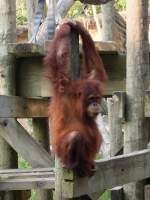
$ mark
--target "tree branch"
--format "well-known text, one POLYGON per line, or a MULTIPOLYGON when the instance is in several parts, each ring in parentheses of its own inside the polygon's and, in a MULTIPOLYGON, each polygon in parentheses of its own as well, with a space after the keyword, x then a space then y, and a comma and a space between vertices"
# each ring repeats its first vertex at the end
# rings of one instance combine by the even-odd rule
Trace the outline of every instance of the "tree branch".
POLYGON ((79 0, 83 3, 91 4, 95 5, 104 4, 109 2, 113 0, 79 0))

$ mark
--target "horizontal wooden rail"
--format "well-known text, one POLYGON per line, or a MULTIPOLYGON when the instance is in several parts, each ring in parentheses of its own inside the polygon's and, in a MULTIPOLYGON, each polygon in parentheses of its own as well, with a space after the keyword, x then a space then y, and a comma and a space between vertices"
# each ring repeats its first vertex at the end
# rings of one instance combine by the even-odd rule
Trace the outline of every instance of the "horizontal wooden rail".
MULTIPOLYGON (((45 55, 47 49, 50 42, 51 41, 46 41, 45 46, 37 45, 39 44, 27 43, 19 43, 21 44, 15 43, 10 43, 8 46, 8 52, 14 55, 18 58, 23 57, 43 56, 45 55)), ((105 42, 101 41, 99 42, 95 42, 95 45, 99 52, 100 51, 102 53, 111 54, 109 53, 117 54, 118 52, 117 46, 115 42, 109 41, 111 42, 105 42)))
POLYGON ((43 169, 31 169, 23 170, 19 169, 9 170, 0 170, 0 191, 11 190, 19 190, 38 189, 54 189, 55 177, 54 170, 52 169, 47 168, 43 169))
MULTIPOLYGON (((150 149, 146 150, 139 151, 132 153, 124 155, 118 156, 108 159, 103 159, 96 162, 96 166, 97 170, 94 176, 90 178, 84 178, 80 179, 78 178, 74 178, 67 172, 63 177, 64 179, 62 187, 63 187, 63 197, 70 198, 75 197, 87 194, 95 199, 99 197, 106 189, 110 189, 117 186, 125 184, 130 182, 137 181, 150 177, 150 149)), ((36 169, 18 170, 20 169, 15 170, 11 169, 12 170, 0 170, 0 190, 21 190, 42 188, 46 189, 50 188, 54 188, 55 174, 52 168, 45 168, 41 169, 36 169)))
POLYGON ((88 179, 89 178, 78 179, 70 177, 69 176, 67 172, 64 178, 63 190, 63 194, 65 198, 70 198, 87 194, 93 198, 93 199, 97 199, 106 189, 110 189, 114 187, 128 183, 145 179, 150 177, 150 150, 148 149, 136 152, 129 154, 118 156, 108 159, 103 159, 99 161, 96 161, 96 168, 97 168, 96 172, 94 176, 88 179))
MULTIPOLYGON (((50 99, 48 98, 27 98, 16 96, 10 96, 0 95, 0 118, 25 118, 44 117, 48 117, 48 109, 50 101, 50 99)), ((114 94, 120 103, 119 118, 125 119, 125 92, 116 92, 114 94)), ((150 117, 150 91, 146 91, 145 96, 145 105, 144 109, 145 113, 145 117, 150 117)))
POLYGON ((22 118, 41 117, 47 117, 48 115, 49 98, 25 98, 17 96, 10 96, 0 95, 0 118, 22 118))

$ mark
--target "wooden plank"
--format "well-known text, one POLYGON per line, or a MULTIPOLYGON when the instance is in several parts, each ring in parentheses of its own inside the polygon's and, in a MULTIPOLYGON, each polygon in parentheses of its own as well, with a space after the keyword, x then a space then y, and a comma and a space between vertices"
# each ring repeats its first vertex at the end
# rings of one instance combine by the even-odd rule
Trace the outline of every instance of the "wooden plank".
MULTIPOLYGON (((20 96, 33 97, 48 96, 52 96, 53 92, 52 87, 50 83, 46 78, 44 74, 43 58, 43 56, 39 56, 37 57, 33 57, 21 58, 17 59, 16 69, 17 95, 20 96)), ((109 79, 106 88, 106 95, 112 94, 115 91, 120 91, 125 90, 125 77, 126 71, 125 67, 126 61, 126 57, 124 53, 123 55, 116 53, 118 52, 113 52, 101 51, 100 54, 104 63, 109 79)))
POLYGON ((145 188, 145 200, 150 200, 150 185, 146 185, 145 188))
POLYGON ((0 125, 2 130, 0 133, 1 136, 25 159, 28 161, 31 166, 35 168, 42 167, 49 167, 53 165, 53 161, 51 158, 49 153, 31 137, 23 127, 14 119, 6 119, 1 118, 0 121, 0 125))
MULTIPOLYGON (((4 2, 0 2, 0 94, 10 95, 14 95, 15 93, 16 86, 15 79, 15 61, 14 56, 9 54, 7 49, 9 41, 10 42, 15 42, 16 38, 16 1, 2 1, 4 2)), ((17 156, 16 152, 12 149, 2 137, 0 137, 0 168, 6 168, 17 167, 17 156)), ((4 199, 15 200, 15 196, 19 195, 17 191, 17 193, 9 192, 5 191, 5 192, 0 193, 0 199, 4 199)), ((0 132, 2 132, 1 128, 0 127, 0 132)), ((20 200, 22 200, 21 197, 20 200)))
POLYGON ((107 99, 108 105, 108 120, 110 135, 110 156, 118 155, 118 151, 119 153, 123 146, 123 141, 122 124, 122 118, 119 117, 120 105, 121 104, 117 95, 114 95, 113 98, 109 98, 107 99))
POLYGON ((54 189, 54 185, 55 179, 53 178, 25 178, 21 179, 18 179, 0 180, 0 191, 5 191, 18 190, 22 190, 39 189, 54 189))
MULTIPOLYGON (((69 186, 69 185, 74 184, 74 197, 76 196, 80 196, 84 194, 88 194, 90 197, 94 196, 98 198, 106 189, 110 189, 114 187, 128 183, 135 181, 138 181, 150 177, 150 150, 145 149, 147 150, 143 150, 136 152, 124 155, 118 156, 108 159, 103 159, 99 161, 96 161, 96 166, 97 170, 94 176, 88 179, 87 178, 78 180, 76 185, 70 180, 65 180, 67 181, 63 183, 65 188, 65 184, 69 186), (112 178, 107 178, 110 177, 112 178)), ((66 190, 65 195, 66 198, 72 198, 72 196, 68 196, 71 194, 66 190)))
POLYGON ((106 41, 97 41, 96 40, 95 45, 98 51, 102 52, 100 53, 104 53, 108 54, 109 53, 118 54, 118 51, 116 42, 110 41, 104 42, 106 41))
POLYGON ((144 109, 145 111, 145 117, 150 117, 150 91, 147 91, 145 97, 145 105, 144 109))
POLYGON ((33 172, 34 171, 29 171, 29 169, 27 173, 27 171, 21 172, 19 169, 16 173, 15 169, 13 172, 9 173, 8 173, 4 170, 5 171, 1 171, 0 174, 0 180, 3 180, 15 178, 40 178, 44 177, 42 178, 46 177, 44 178, 50 177, 54 177, 54 170, 52 171, 41 172, 39 171, 38 170, 33 172))
MULTIPOLYGON (((19 58, 23 58, 37 56, 44 56, 46 52, 49 45, 50 41, 46 41, 45 43, 45 47, 42 46, 38 44, 30 43, 10 43, 8 46, 8 52, 11 54, 15 55, 15 57, 19 58)), ((106 42, 102 41, 97 42, 96 40, 95 45, 98 50, 99 51, 107 53, 118 53, 117 44, 115 42, 111 41, 106 42)))
MULTIPOLYGON (((51 98, 27 98, 16 96, 12 96, 0 95, 0 110, 1 110, 0 114, 0 118, 19 118, 44 117, 48 117, 48 110, 50 99, 51 98)), ((123 120, 125 120, 125 92, 116 92, 114 93, 115 97, 117 95, 120 100, 119 111, 119 118, 123 120)), ((150 91, 146 91, 145 98, 144 110, 145 112, 145 117, 150 117, 150 91)))
POLYGON ((4 169, 2 170, 1 168, 0 172, 1 176, 3 174, 13 174, 16 173, 14 174, 25 173, 43 173, 41 172, 46 173, 48 172, 53 173, 54 172, 54 168, 33 168, 29 169, 4 169))
POLYGON ((0 95, 0 118, 22 118, 41 117, 47 117, 48 115, 49 98, 25 98, 16 96, 12 96, 0 95))
POLYGON ((27 57, 40 56, 44 56, 45 52, 44 48, 40 45, 32 43, 10 43, 8 46, 8 52, 18 58, 21 57, 27 57))
POLYGON ((32 97, 48 97, 53 95, 53 91, 52 86, 50 82, 46 76, 45 72, 45 68, 43 64, 43 56, 33 56, 35 57, 19 58, 17 59, 16 66, 16 94, 17 96, 32 97))

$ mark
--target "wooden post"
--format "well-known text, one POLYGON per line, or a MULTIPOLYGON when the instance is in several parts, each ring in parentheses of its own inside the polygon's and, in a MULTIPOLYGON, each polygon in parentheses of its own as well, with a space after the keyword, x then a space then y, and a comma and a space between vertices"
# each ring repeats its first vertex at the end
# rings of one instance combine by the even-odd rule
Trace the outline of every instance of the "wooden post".
MULTIPOLYGON (((50 147, 49 145, 50 141, 48 131, 49 133, 48 126, 47 118, 35 118, 32 120, 33 130, 33 136, 36 140, 39 143, 48 151, 50 152, 50 147)), ((39 190, 41 189, 37 190, 36 195, 36 200, 52 200, 53 198, 52 190, 39 190)))
POLYGON ((107 103, 108 101, 108 114, 110 137, 110 156, 112 157, 121 154, 123 149, 123 136, 122 127, 122 123, 124 116, 124 93, 116 92, 113 96, 112 98, 108 98, 107 103))
POLYGON ((150 185, 146 185, 145 188, 145 199, 143 200, 149 200, 150 198, 150 185))
POLYGON ((116 187, 112 189, 111 190, 111 200, 123 200, 123 188, 120 186, 116 187))
POLYGON ((37 0, 26 0, 27 10, 28 25, 28 38, 29 40, 32 36, 33 34, 34 22, 33 18, 34 20, 35 11, 36 13, 37 4, 37 0))
MULTIPOLYGON (((8 53, 7 48, 9 42, 15 42, 16 34, 16 1, 14 0, 8 0, 4 1, 0 1, 0 94, 3 95, 10 95, 15 94, 15 81, 14 76, 15 72, 14 65, 14 58, 8 53)), ((1 169, 8 168, 17 168, 17 155, 15 151, 0 137, 0 167, 1 169)), ((5 200, 13 200, 17 199, 14 192, 3 192, 1 193, 0 194, 0 199, 5 200)), ((2 131, 1 128, 0 131, 2 131)))
MULTIPOLYGON (((123 136, 122 127, 122 123, 124 116, 124 93, 119 93, 116 92, 113 96, 112 98, 108 98, 107 103, 108 101, 108 119, 109 123, 110 141, 110 155, 111 157, 122 154, 123 150, 123 136)), ((123 191, 122 187, 113 188, 110 192, 111 192, 111 200, 123 200, 123 191)))
MULTIPOLYGON (((127 0, 127 67, 126 90, 127 95, 126 98, 126 127, 124 137, 124 154, 141 149, 146 148, 148 140, 148 120, 144 118, 144 99, 145 91, 148 86, 148 80, 150 75, 149 72, 149 55, 148 34, 148 0, 127 0)), ((135 183, 132 183, 124 187, 125 195, 125 200, 144 200, 144 185, 143 181, 135 183)))
POLYGON ((114 0, 111 1, 103 5, 101 5, 102 15, 102 40, 105 41, 114 41, 115 27, 115 15, 114 4, 114 0))

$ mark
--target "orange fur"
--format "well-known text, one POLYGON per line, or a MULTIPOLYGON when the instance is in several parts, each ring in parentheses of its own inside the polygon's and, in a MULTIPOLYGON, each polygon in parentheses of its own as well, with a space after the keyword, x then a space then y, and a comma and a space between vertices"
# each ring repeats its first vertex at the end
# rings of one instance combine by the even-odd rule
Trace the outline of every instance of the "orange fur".
POLYGON ((78 176, 88 176, 92 175, 94 168, 94 158, 100 147, 102 141, 102 137, 98 129, 94 118, 89 116, 87 112, 87 108, 89 104, 88 99, 90 95, 102 97, 103 91, 103 85, 107 78, 101 59, 96 50, 92 39, 89 34, 79 22, 67 22, 62 25, 56 33, 52 42, 50 45, 45 61, 48 70, 47 75, 54 85, 54 96, 51 102, 49 111, 50 115, 49 119, 50 123, 50 127, 52 134, 52 145, 54 151, 66 168, 74 170, 78 176), (70 54, 70 35, 71 29, 79 33, 82 39, 83 53, 83 61, 81 64, 80 76, 78 80, 72 81, 69 76, 70 54))

